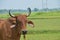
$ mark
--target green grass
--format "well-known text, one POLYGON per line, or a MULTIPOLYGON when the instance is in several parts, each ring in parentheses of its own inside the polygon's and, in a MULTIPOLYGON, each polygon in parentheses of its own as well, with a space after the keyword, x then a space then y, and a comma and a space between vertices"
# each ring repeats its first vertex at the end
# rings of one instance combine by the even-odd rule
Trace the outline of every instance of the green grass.
MULTIPOLYGON (((26 35, 26 40, 60 40, 60 33, 56 33, 52 34, 34 34, 26 35)), ((24 40, 22 35, 21 40, 24 40)))
POLYGON ((30 17, 30 18, 34 17, 32 18, 48 18, 52 17, 50 18, 56 17, 60 17, 60 12, 56 11, 52 11, 54 12, 32 12, 31 16, 30 17))
MULTIPOLYGON (((27 18, 29 18, 29 20, 32 20, 34 22, 35 26, 36 27, 32 28, 28 25, 27 24, 28 34, 26 35, 26 39, 29 40, 60 40, 60 12, 56 12, 58 11, 54 12, 32 12, 31 16, 27 18)), ((11 17, 7 14, 0 14, 0 18, 4 18, 2 19, 6 18, 8 18, 11 17)), ((21 40, 24 40, 23 37, 24 36, 21 36, 21 40)))
MULTIPOLYGON (((29 26, 28 27, 28 33, 26 37, 27 40, 60 40, 60 19, 29 19, 32 20, 34 22, 35 26, 36 27, 32 28, 29 26)), ((23 40, 23 36, 22 35, 21 40, 23 40)))
POLYGON ((29 19, 33 21, 35 25, 35 29, 37 30, 60 30, 60 19, 29 19), (39 29, 37 29, 37 28, 38 28, 39 29))
MULTIPOLYGON (((36 27, 32 28, 28 25, 28 29, 27 40, 60 40, 60 19, 29 19, 32 20, 34 22, 35 26, 36 27)), ((21 38, 22 40, 24 39, 22 38, 21 38)))

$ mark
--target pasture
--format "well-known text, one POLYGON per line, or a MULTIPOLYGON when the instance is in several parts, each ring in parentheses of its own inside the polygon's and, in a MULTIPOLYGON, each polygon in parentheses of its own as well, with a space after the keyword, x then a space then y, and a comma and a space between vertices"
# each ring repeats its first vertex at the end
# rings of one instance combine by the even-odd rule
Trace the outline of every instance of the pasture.
MULTIPOLYGON (((29 17, 28 18, 28 19, 33 21, 35 25, 35 26, 36 27, 32 28, 28 25, 27 24, 28 34, 26 35, 26 39, 29 40, 60 40, 60 12, 32 12, 31 16, 29 17)), ((9 17, 9 15, 7 14, 0 14, 0 18, 1 18, 5 19, 9 17)), ((25 40, 23 38, 23 36, 22 34, 21 40, 25 40)))

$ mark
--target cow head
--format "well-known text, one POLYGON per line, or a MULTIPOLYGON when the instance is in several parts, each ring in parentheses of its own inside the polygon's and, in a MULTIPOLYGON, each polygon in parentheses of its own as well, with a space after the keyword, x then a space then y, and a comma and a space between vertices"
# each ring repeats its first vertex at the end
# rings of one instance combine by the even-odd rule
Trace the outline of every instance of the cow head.
MULTIPOLYGON (((26 34, 27 33, 27 30, 26 30, 26 24, 28 23, 29 24, 33 27, 34 27, 34 25, 32 21, 30 21, 27 19, 28 16, 30 16, 31 13, 31 9, 30 8, 28 8, 29 12, 28 15, 22 15, 21 13, 20 15, 17 16, 15 16, 11 14, 9 9, 9 15, 11 16, 10 20, 13 24, 15 24, 15 27, 17 27, 16 25, 19 25, 19 27, 22 29, 23 34, 26 34)), ((14 25, 13 26, 14 26, 14 25)))

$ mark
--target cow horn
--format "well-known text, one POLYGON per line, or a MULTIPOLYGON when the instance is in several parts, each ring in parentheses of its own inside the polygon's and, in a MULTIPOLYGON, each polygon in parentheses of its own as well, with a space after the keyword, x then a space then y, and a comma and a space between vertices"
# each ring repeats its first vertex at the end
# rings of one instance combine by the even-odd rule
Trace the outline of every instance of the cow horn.
POLYGON ((31 10, 32 9, 28 8, 28 12, 29 12, 27 16, 27 17, 30 16, 31 12, 31 10))
POLYGON ((11 10, 9 10, 9 15, 12 17, 16 17, 10 13, 11 10))

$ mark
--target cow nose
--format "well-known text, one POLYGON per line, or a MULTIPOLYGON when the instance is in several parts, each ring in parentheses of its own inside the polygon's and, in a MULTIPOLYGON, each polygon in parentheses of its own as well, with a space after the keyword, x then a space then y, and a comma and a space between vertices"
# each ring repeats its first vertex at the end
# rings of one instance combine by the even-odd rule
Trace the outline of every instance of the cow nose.
POLYGON ((23 31, 22 32, 23 35, 27 34, 27 30, 25 30, 23 31))

